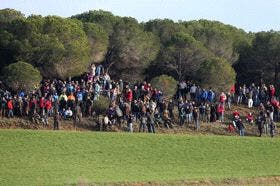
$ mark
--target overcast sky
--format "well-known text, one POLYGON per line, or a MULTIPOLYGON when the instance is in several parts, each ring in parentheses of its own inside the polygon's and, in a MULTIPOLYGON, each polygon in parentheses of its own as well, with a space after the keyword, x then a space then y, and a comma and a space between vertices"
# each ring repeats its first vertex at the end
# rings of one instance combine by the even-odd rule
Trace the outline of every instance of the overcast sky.
POLYGON ((67 17, 87 11, 101 9, 109 11, 116 15, 123 16, 130 16, 139 20, 140 22, 158 18, 167 18, 175 20, 191 20, 204 19, 215 20, 241 28, 247 31, 258 32, 256 31, 280 30, 280 0, 0 0, 0 9, 7 8, 12 8, 20 11, 26 15, 34 14, 47 15, 58 15, 63 17, 67 17))

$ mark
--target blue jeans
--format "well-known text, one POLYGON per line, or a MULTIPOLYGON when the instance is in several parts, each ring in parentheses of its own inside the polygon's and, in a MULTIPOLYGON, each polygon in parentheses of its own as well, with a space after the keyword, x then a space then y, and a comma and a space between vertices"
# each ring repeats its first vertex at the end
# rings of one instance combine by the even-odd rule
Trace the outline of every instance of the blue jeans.
POLYGON ((244 136, 245 131, 244 128, 239 130, 240 136, 244 136))
POLYGON ((139 132, 141 132, 141 129, 144 133, 147 127, 146 123, 140 123, 139 132))
POLYGON ((185 121, 186 116, 184 115, 180 115, 180 125, 182 125, 186 122, 185 121))
POLYGON ((14 110, 10 109, 8 111, 8 117, 13 117, 14 116, 13 111, 14 110))
POLYGON ((200 127, 199 119, 196 119, 195 122, 196 129, 197 131, 200 127))
POLYGON ((150 123, 150 131, 151 133, 155 133, 155 128, 154 123, 150 123))
POLYGON ((186 114, 186 118, 188 124, 189 123, 192 121, 192 114, 190 113, 191 114, 186 114))

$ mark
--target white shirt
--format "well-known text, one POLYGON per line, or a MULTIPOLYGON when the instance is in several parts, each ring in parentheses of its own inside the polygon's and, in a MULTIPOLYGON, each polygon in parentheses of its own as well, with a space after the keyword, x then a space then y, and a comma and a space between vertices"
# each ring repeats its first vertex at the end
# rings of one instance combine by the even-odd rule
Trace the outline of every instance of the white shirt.
POLYGON ((180 89, 185 89, 187 86, 188 85, 184 82, 180 82, 180 89))
POLYGON ((72 110, 66 110, 65 113, 66 116, 70 116, 70 118, 73 114, 72 110))
POLYGON ((197 88, 194 84, 190 89, 191 94, 192 93, 196 93, 196 90, 197 88))

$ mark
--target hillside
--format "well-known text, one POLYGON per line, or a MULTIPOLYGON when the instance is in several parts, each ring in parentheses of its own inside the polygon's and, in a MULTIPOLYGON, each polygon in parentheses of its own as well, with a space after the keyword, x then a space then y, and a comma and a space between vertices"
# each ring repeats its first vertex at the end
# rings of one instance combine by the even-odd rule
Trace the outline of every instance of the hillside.
MULTIPOLYGON (((213 136, 171 135, 130 134, 122 133, 97 133, 81 132, 18 130, 2 130, 0 132, 0 182, 4 185, 59 185, 83 183, 121 183, 152 182, 166 183, 178 180, 192 181, 197 180, 213 182, 218 182, 221 180, 242 180, 246 178, 257 177, 268 177, 280 175, 280 167, 279 150, 280 138, 249 138, 213 136)), ((270 180, 277 181, 276 177, 270 180)))
MULTIPOLYGON (((201 123, 201 128, 198 132, 193 129, 195 128, 194 124, 191 124, 187 127, 186 125, 181 127, 177 125, 172 129, 167 129, 164 127, 160 126, 156 128, 157 133, 167 133, 172 134, 176 133, 181 134, 192 134, 215 135, 239 135, 236 133, 229 133, 227 129, 228 125, 232 119, 232 111, 237 110, 241 113, 241 117, 245 122, 245 116, 251 111, 255 117, 257 114, 257 110, 253 109, 249 109, 243 106, 233 106, 231 110, 227 110, 225 114, 225 122, 223 123, 215 122, 217 123, 201 123)), ((51 118, 48 124, 50 125, 46 127, 41 124, 36 124, 26 119, 18 118, 6 119, 8 118, 2 118, 0 121, 0 128, 6 128, 4 129, 14 128, 42 130, 52 130, 53 122, 51 118)), ((60 129, 64 130, 91 131, 99 131, 100 129, 95 119, 89 118, 83 118, 83 122, 78 126, 74 128, 73 121, 69 120, 62 120, 60 129)), ((257 126, 254 124, 249 124, 244 122, 246 128, 245 135, 250 136, 257 136, 258 134, 257 126)), ((120 132, 127 131, 125 122, 121 128, 118 126, 114 126, 111 128, 103 129, 111 132, 120 132)), ((134 131, 138 132, 139 123, 134 123, 134 131)), ((175 124, 179 122, 178 119, 174 120, 175 124)), ((277 123, 278 128, 280 127, 280 123, 277 123)), ((176 111, 176 118, 178 117, 176 111)), ((279 129, 277 133, 279 136, 279 129)))

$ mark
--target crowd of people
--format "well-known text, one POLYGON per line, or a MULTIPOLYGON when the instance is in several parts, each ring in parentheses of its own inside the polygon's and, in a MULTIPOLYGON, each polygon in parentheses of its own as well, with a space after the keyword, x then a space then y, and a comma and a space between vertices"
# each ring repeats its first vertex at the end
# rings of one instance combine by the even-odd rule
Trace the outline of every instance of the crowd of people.
POLYGON ((242 137, 244 134, 244 122, 257 124, 261 136, 263 133, 268 133, 269 129, 272 137, 275 133, 275 121, 280 119, 279 102, 276 98, 275 93, 275 89, 273 85, 267 86, 263 85, 259 87, 253 84, 249 86, 243 86, 236 89, 233 86, 229 92, 216 93, 210 87, 208 90, 200 87, 190 81, 182 81, 178 83, 178 88, 175 96, 171 98, 164 97, 164 90, 158 90, 149 83, 144 81, 133 84, 119 80, 118 81, 112 80, 109 74, 105 72, 102 65, 91 65, 86 76, 77 80, 70 79, 66 81, 58 80, 43 80, 40 85, 30 92, 21 91, 13 93, 7 90, 1 82, 0 87, 0 117, 24 117, 28 118, 34 122, 49 126, 49 117, 53 117, 53 123, 54 129, 59 129, 60 120, 73 120, 75 125, 80 124, 85 117, 96 117, 95 109, 92 104, 103 96, 110 100, 110 105, 103 117, 102 126, 120 125, 126 123, 127 131, 132 132, 136 128, 141 132, 148 132, 155 133, 158 126, 172 128, 176 126, 187 126, 194 125, 195 129, 199 131, 201 122, 225 122, 225 110, 231 110, 232 104, 245 104, 250 108, 254 107, 259 109, 259 113, 256 117, 251 113, 248 114, 243 122, 238 111, 233 111, 233 118, 229 128, 230 133, 237 129, 242 137))

